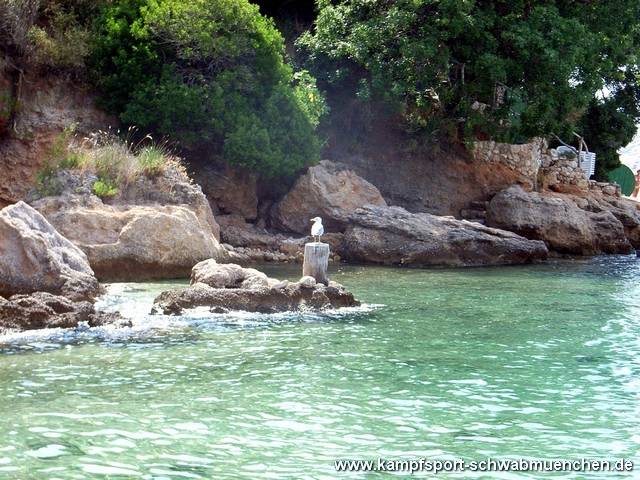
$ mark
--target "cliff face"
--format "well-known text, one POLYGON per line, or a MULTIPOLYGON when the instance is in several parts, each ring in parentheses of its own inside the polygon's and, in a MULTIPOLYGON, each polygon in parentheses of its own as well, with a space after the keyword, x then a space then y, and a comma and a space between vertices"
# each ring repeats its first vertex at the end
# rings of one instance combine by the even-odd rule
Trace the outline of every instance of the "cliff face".
POLYGON ((325 157, 346 164, 358 174, 376 186, 390 205, 398 205, 412 212, 425 212, 434 214, 459 216, 460 210, 468 206, 469 202, 487 200, 496 193, 514 184, 532 185, 536 181, 529 164, 536 161, 537 143, 509 148, 493 142, 480 142, 475 150, 467 151, 463 146, 435 144, 431 147, 414 151, 407 149, 407 137, 390 126, 381 124, 369 131, 364 139, 362 135, 341 127, 330 129, 325 157))
POLYGON ((5 126, 0 135, 0 208, 6 205, 22 199, 33 185, 36 174, 44 165, 51 147, 65 127, 77 122, 80 133, 106 128, 116 124, 116 120, 95 107, 95 96, 85 85, 71 80, 53 75, 44 76, 27 71, 19 75, 12 71, 4 60, 0 58, 0 94, 3 99, 5 126), (12 115, 8 114, 10 106, 14 106, 12 115))

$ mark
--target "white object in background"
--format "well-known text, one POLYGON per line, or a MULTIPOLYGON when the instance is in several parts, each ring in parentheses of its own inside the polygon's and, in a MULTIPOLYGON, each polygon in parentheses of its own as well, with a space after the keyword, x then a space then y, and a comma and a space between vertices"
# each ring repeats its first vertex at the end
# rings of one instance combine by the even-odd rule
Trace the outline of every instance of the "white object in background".
POLYGON ((579 167, 583 170, 587 179, 588 179, 595 173, 596 153, 591 152, 579 151, 578 162, 579 167))

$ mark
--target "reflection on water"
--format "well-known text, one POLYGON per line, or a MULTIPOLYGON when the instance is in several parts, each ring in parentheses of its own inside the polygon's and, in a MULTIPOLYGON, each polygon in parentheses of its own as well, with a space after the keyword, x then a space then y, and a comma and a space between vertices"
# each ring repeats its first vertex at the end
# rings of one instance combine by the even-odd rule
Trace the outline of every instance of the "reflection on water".
MULTIPOLYGON (((340 458, 483 457, 572 458, 638 458, 640 449, 640 263, 633 257, 609 257, 569 263, 560 261, 538 266, 455 270, 399 270, 344 266, 332 276, 352 289, 365 304, 362 308, 325 314, 212 315, 202 310, 184 317, 147 316, 152 298, 168 284, 113 284, 103 302, 105 308, 121 310, 133 318, 134 328, 119 330, 99 329, 34 333, 0 339, 0 397, 7 412, 0 416, 0 479, 153 478, 336 478, 333 461, 340 458)), ((298 268, 274 268, 269 275, 295 277, 298 268)), ((484 478, 540 478, 535 474, 513 473, 484 478)))

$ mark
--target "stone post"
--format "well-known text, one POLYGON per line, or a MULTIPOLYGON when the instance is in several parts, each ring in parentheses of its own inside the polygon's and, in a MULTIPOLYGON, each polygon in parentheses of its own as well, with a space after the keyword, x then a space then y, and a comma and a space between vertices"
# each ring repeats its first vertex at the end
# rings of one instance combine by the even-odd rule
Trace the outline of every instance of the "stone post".
POLYGON ((329 280, 327 274, 329 254, 329 245, 320 242, 305 243, 303 269, 303 276, 310 276, 314 278, 317 283, 321 283, 328 285, 329 280))

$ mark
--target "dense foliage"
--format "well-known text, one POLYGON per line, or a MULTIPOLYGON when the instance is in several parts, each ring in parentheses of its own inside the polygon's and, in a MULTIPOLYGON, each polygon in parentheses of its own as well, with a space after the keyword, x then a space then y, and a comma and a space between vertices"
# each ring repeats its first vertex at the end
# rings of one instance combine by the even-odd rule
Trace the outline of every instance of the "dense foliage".
POLYGON ((638 116, 637 55, 640 45, 640 2, 634 0, 593 1, 459 0, 317 0, 319 11, 314 30, 303 35, 298 42, 318 79, 330 90, 341 91, 347 89, 363 101, 382 100, 402 116, 408 130, 423 135, 429 132, 439 135, 450 133, 459 138, 491 137, 511 141, 520 141, 533 136, 557 134, 568 139, 576 129, 584 133, 609 166, 617 161, 615 152, 633 133, 638 116), (604 89, 612 98, 598 100, 604 89))
POLYGON ((245 0, 118 0, 104 10, 99 19, 92 59, 92 67, 106 107, 127 123, 171 137, 192 153, 223 158, 228 163, 241 165, 269 176, 289 175, 318 159, 321 145, 314 131, 326 107, 312 77, 304 71, 296 73, 284 60, 284 40, 271 21, 259 13, 258 7, 245 0))

